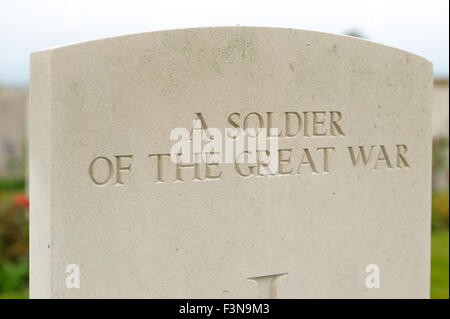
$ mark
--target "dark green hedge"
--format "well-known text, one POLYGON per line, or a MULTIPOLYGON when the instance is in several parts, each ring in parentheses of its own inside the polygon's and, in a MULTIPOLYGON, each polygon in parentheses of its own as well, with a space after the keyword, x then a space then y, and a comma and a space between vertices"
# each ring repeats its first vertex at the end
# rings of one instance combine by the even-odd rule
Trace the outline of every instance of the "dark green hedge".
POLYGON ((25 187, 25 179, 23 178, 17 178, 13 179, 0 179, 0 189, 7 190, 23 190, 25 187))

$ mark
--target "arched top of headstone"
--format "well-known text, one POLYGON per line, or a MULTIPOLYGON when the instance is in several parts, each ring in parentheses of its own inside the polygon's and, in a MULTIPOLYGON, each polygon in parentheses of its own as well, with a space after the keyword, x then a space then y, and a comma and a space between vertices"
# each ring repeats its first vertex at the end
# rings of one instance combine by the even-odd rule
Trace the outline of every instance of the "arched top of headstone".
POLYGON ((86 47, 108 45, 114 45, 115 42, 128 42, 141 41, 150 42, 155 41, 155 44, 164 39, 169 42, 175 41, 189 43, 192 39, 205 40, 220 40, 224 43, 236 37, 241 37, 247 45, 270 39, 270 37, 278 37, 280 41, 284 40, 295 41, 303 38, 307 46, 322 44, 328 42, 332 42, 336 45, 343 44, 350 44, 360 46, 368 49, 375 48, 383 50, 391 50, 392 53, 397 52, 397 54, 408 54, 424 60, 430 61, 416 54, 390 46, 368 40, 364 38, 341 34, 337 34, 308 30, 272 27, 234 26, 224 26, 222 27, 203 27, 154 31, 122 35, 69 44, 36 51, 32 53, 38 53, 44 51, 50 51, 71 49, 75 49, 79 47, 86 47))

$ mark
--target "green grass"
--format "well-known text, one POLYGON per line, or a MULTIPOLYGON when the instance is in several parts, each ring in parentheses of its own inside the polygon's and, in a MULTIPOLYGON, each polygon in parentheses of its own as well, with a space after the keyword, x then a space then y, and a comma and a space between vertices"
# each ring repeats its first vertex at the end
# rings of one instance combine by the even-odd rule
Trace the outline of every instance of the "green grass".
POLYGON ((16 264, 14 263, 7 262, 5 263, 0 263, 0 299, 8 299, 27 298, 28 294, 27 292, 28 280, 28 268, 29 270, 28 262, 21 262, 16 264))
POLYGON ((431 299, 449 299, 449 234, 448 230, 446 231, 438 231, 433 233, 432 238, 431 270, 431 299))
POLYGON ((0 299, 28 299, 29 297, 29 295, 28 290, 22 290, 24 291, 16 292, 0 293, 0 299))

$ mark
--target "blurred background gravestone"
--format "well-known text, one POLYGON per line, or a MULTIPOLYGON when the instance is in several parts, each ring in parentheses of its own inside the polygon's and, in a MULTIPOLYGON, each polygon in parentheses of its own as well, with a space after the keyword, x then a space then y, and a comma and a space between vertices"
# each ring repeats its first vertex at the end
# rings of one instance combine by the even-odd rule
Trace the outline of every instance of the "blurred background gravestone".
POLYGON ((24 171, 24 161, 25 111, 27 103, 27 89, 19 88, 12 88, 0 87, 0 178, 18 178, 23 177, 24 171))

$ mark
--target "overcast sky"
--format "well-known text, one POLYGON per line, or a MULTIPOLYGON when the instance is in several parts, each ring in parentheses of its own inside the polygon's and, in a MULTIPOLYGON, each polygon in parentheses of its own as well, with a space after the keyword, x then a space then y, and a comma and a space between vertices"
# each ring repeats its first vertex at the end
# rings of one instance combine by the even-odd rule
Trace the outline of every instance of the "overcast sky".
POLYGON ((354 29, 362 33, 370 40, 399 48, 424 56, 434 63, 435 75, 448 77, 449 63, 449 0, 428 0, 424 1, 410 0, 343 0, 312 0, 294 1, 282 0, 264 1, 227 0, 217 1, 210 0, 158 1, 128 0, 124 1, 106 0, 81 0, 73 1, 51 0, 0 0, 0 84, 17 85, 26 85, 28 81, 28 60, 30 51, 76 42, 130 33, 179 28, 206 26, 232 26, 236 25, 284 27, 336 33, 344 33, 354 29))

